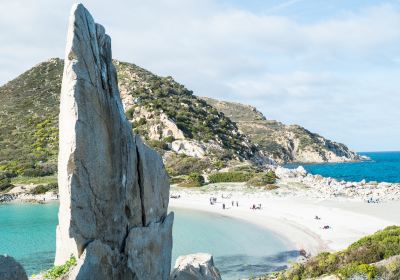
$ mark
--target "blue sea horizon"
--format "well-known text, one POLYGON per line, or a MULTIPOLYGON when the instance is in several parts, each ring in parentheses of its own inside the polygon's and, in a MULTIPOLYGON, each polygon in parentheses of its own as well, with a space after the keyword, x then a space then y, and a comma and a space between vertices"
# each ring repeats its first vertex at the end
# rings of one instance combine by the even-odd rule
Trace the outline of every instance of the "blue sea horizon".
POLYGON ((358 155, 366 156, 371 159, 358 162, 334 163, 304 164, 289 164, 285 166, 289 168, 295 168, 301 165, 310 173, 316 175, 320 175, 326 177, 331 177, 340 180, 355 182, 365 180, 368 182, 377 182, 400 183, 400 151, 383 151, 379 152, 359 152, 358 155))

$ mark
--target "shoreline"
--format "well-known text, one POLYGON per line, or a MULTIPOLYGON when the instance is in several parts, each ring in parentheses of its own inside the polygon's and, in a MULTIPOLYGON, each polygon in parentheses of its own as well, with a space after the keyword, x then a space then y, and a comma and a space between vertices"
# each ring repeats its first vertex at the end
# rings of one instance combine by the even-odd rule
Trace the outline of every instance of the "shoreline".
POLYGON ((268 217, 268 223, 266 223, 260 219, 254 219, 249 212, 244 209, 230 209, 234 211, 228 209, 219 211, 219 209, 211 208, 206 208, 201 204, 195 204, 189 205, 179 202, 170 203, 169 210, 172 211, 175 209, 184 209, 204 212, 215 215, 219 215, 249 223, 272 233, 286 245, 289 249, 304 250, 308 253, 314 254, 328 249, 325 243, 318 236, 304 228, 299 224, 289 223, 286 221, 280 221, 278 218, 268 217))
POLYGON ((394 214, 390 219, 386 217, 386 212, 395 213, 400 211, 400 201, 395 201, 377 204, 369 204, 358 201, 342 199, 322 199, 315 201, 315 199, 302 197, 284 197, 268 196, 262 193, 246 193, 242 191, 222 190, 217 189, 204 191, 190 190, 174 187, 170 191, 175 195, 180 195, 179 199, 170 199, 169 208, 180 208, 207 212, 245 221, 253 224, 274 233, 287 244, 298 250, 303 250, 309 255, 313 256, 324 251, 336 251, 344 249, 359 239, 391 225, 400 225, 400 218, 394 214), (262 210, 251 210, 250 205, 262 203, 262 210), (217 197, 216 205, 210 205, 209 196, 217 197), (239 207, 231 207, 231 201, 239 201, 239 207), (221 196, 230 196, 230 199, 222 199, 221 196), (224 202, 227 209, 221 209, 224 202), (377 208, 381 209, 376 213, 372 213, 377 208), (318 215, 322 220, 314 219, 318 215), (330 229, 322 229, 327 225, 330 229))

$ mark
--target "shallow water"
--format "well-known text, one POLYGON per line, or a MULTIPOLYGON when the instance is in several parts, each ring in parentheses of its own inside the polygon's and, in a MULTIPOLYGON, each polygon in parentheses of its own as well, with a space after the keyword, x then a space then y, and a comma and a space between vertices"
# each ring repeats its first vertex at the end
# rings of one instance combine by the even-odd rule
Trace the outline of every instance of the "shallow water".
MULTIPOLYGON (((174 240, 173 257, 173 264, 177 256, 197 252, 207 252, 212 253, 216 264, 221 271, 224 279, 237 279, 248 276, 255 275, 284 268, 289 259, 296 257, 298 253, 292 250, 277 236, 272 233, 251 224, 238 220, 222 216, 195 211, 175 209, 175 219, 173 231, 174 240)), ((29 275, 51 267, 53 262, 55 251, 55 231, 57 220, 58 203, 42 205, 22 204, 14 204, 0 205, 0 254, 10 254, 23 264, 29 275)))
MULTIPOLYGON (((303 165, 306 170, 312 174, 318 174, 326 177, 330 177, 347 181, 360 181, 364 179, 368 181, 387 182, 396 183, 400 182, 400 152, 370 152, 366 153, 358 153, 367 156, 372 159, 370 161, 343 163, 339 163, 315 164, 303 165)), ((299 166, 297 164, 291 164, 286 166, 290 168, 299 166)))

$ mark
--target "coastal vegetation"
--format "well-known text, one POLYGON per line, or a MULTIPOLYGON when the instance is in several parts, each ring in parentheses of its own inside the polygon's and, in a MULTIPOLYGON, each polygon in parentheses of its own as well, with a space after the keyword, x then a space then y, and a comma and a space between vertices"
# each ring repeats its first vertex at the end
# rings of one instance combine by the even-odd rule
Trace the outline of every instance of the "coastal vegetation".
POLYGON ((247 182, 247 185, 257 187, 266 186, 270 184, 274 184, 277 178, 275 174, 272 170, 266 172, 258 171, 257 172, 251 171, 239 171, 219 172, 213 173, 208 176, 208 181, 211 183, 238 182, 247 182))
MULTIPOLYGON (((186 138, 196 140, 207 143, 211 140, 221 144, 225 151, 224 158, 229 159, 239 156, 247 158, 254 152, 255 147, 249 147, 243 144, 245 137, 239 132, 235 123, 201 99, 197 97, 183 85, 178 83, 171 77, 160 77, 148 71, 133 64, 117 61, 113 61, 118 71, 119 86, 121 90, 127 92, 134 98, 135 102, 127 111, 127 116, 133 118, 133 113, 136 107, 144 108, 154 115, 159 115, 163 112, 181 130, 186 138)), ((134 129, 146 139, 149 139, 148 130, 146 127, 147 123, 146 119, 141 118, 133 123, 134 129)), ((168 138, 163 141, 168 142, 168 138)))
POLYGON ((49 183, 51 184, 43 185, 39 185, 35 186, 31 191, 30 189, 30 193, 36 195, 40 194, 44 194, 51 190, 57 193, 58 191, 58 184, 56 183, 49 183))
POLYGON ((200 187, 205 184, 203 183, 205 182, 204 178, 200 173, 194 172, 192 173, 190 173, 186 178, 186 179, 179 183, 179 186, 184 187, 200 187))
POLYGON ((7 174, 3 173, 0 173, 0 192, 7 191, 11 186, 12 188, 11 180, 8 176, 7 178, 7 174))
POLYGON ((168 157, 165 164, 167 171, 170 176, 174 176, 187 175, 194 172, 200 173, 207 169, 210 165, 210 161, 207 159, 201 159, 184 155, 185 154, 175 154, 177 155, 172 155, 168 157))
POLYGON ((242 172, 235 171, 231 172, 223 172, 210 174, 208 178, 209 182, 212 183, 232 182, 246 182, 252 177, 252 173, 246 172, 242 172))
MULTIPOLYGON (((201 172, 210 168, 220 169, 226 166, 228 161, 235 160, 252 159, 255 154, 261 151, 269 156, 278 155, 285 145, 266 139, 266 135, 273 135, 282 130, 282 125, 276 122, 266 120, 262 114, 252 107, 235 103, 238 107, 232 107, 229 102, 225 111, 209 100, 205 100, 196 96, 187 88, 170 77, 161 77, 135 65, 114 60, 117 71, 121 95, 127 96, 130 101, 126 108, 126 117, 131 120, 134 131, 142 135, 147 144, 153 147, 163 155, 171 152, 171 144, 177 139, 172 135, 162 135, 157 139, 150 135, 150 122, 153 127, 162 127, 164 123, 155 121, 162 115, 174 124, 185 139, 191 141, 196 141, 202 145, 209 145, 205 157, 186 158, 176 154, 165 159, 171 176, 187 175, 193 172, 201 172), (246 130, 243 121, 249 119, 264 123, 270 130, 261 130, 257 132, 246 130), (137 109, 150 113, 146 115, 137 115, 137 109), (264 138, 257 137, 264 134, 264 138)), ((7 172, 13 176, 40 177, 55 174, 57 170, 59 96, 63 69, 63 59, 51 59, 37 65, 6 84, 0 87, 0 172, 7 172)), ((305 149, 312 146, 340 151, 345 148, 324 140, 326 145, 323 147, 318 137, 297 129, 294 133, 300 142, 299 146, 305 149)), ((252 123, 247 127, 260 128, 259 123, 252 123)), ((283 139, 286 144, 291 141, 283 139)), ((281 138, 272 136, 275 140, 281 138)))
POLYGON ((71 256, 69 260, 64 264, 63 265, 55 266, 44 273, 44 279, 49 280, 53 280, 58 279, 62 276, 67 274, 77 263, 76 258, 73 256, 71 256))
POLYGON ((291 268, 286 271, 278 273, 271 278, 268 276, 257 279, 269 279, 288 280, 297 279, 299 280, 319 277, 325 275, 335 275, 342 279, 349 279, 354 276, 362 276, 373 280, 376 276, 387 275, 381 279, 392 280, 399 279, 400 273, 400 259, 396 258, 392 261, 388 262, 384 265, 378 265, 381 261, 389 259, 400 254, 400 226, 390 226, 369 236, 367 236, 352 244, 345 250, 333 253, 324 252, 312 258, 305 263, 294 264, 291 268))

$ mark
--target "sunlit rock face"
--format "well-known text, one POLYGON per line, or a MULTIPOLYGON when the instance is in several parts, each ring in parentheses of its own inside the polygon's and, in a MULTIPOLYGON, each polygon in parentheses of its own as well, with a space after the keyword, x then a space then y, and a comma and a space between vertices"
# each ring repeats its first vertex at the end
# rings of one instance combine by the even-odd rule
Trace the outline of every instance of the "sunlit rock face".
POLYGON ((221 276, 218 270, 214 265, 214 263, 212 255, 204 253, 195 253, 197 254, 192 254, 178 257, 176 261, 174 269, 171 274, 170 280, 221 280, 221 276))
POLYGON ((58 178, 60 198, 59 223, 57 230, 57 243, 55 265, 65 263, 73 254, 78 260, 78 265, 70 274, 69 279, 168 279, 171 261, 173 213, 167 215, 169 195, 169 180, 160 156, 141 141, 140 137, 132 134, 132 127, 125 116, 117 84, 117 74, 112 62, 111 41, 103 26, 95 23, 91 15, 81 3, 73 6, 69 24, 62 86, 59 123, 59 145, 58 178))

